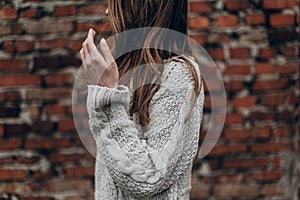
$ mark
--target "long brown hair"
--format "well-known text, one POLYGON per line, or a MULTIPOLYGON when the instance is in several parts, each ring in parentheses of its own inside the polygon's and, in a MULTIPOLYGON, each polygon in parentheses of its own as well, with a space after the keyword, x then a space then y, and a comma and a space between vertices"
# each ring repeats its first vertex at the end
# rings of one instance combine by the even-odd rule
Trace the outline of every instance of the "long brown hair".
MULTIPOLYGON (((138 123, 142 126, 146 126, 150 123, 150 119, 148 109, 149 103, 155 93, 159 90, 160 86, 159 84, 149 83, 149 80, 156 79, 159 83, 163 69, 161 64, 163 64, 163 60, 169 58, 180 62, 184 62, 189 69, 194 79, 194 103, 200 92, 200 86, 197 74, 191 63, 183 56, 179 56, 171 52, 171 49, 178 48, 184 48, 176 40, 174 42, 170 47, 170 51, 162 50, 158 48, 145 48, 129 52, 116 59, 119 68, 120 78, 125 74, 134 68, 144 64, 150 64, 149 66, 138 72, 138 74, 133 82, 139 87, 133 92, 130 109, 130 115, 137 114, 138 123)), ((187 0, 108 0, 108 15, 113 31, 115 34, 135 28, 150 27, 157 27, 170 29, 185 34, 187 33, 187 17, 188 7, 187 0)), ((163 39, 163 36, 152 33, 147 33, 147 40, 158 40, 158 38, 163 39)), ((193 105, 188 115, 189 117, 192 111, 193 105)))

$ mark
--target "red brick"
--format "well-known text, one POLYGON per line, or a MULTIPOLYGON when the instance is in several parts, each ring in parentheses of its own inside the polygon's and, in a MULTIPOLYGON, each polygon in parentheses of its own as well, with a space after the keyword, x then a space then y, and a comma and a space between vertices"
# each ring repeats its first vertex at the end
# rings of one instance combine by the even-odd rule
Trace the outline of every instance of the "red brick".
POLYGON ((254 82, 253 89, 255 91, 259 91, 274 90, 283 89, 288 85, 289 81, 288 79, 282 79, 284 78, 277 80, 256 80, 258 81, 254 82))
POLYGON ((229 81, 231 82, 226 82, 225 85, 226 91, 239 91, 243 89, 244 85, 242 81, 229 81))
POLYGON ((111 26, 109 22, 110 21, 104 21, 106 22, 99 23, 83 22, 78 22, 77 27, 77 31, 80 32, 85 32, 87 33, 90 28, 92 28, 98 33, 110 33, 112 30, 111 26))
POLYGON ((238 20, 237 16, 233 15, 225 15, 221 16, 218 16, 217 21, 217 26, 220 27, 236 27, 238 24, 238 20))
POLYGON ((237 11, 246 9, 250 9, 254 7, 249 3, 249 1, 247 0, 227 0, 225 4, 226 8, 229 10, 237 11))
POLYGON ((192 36, 190 37, 201 45, 204 45, 206 41, 206 40, 205 36, 201 35, 194 35, 192 36))
POLYGON ((34 2, 45 2, 47 0, 24 0, 25 4, 27 2, 31 2, 29 3, 34 2))
POLYGON ((240 140, 248 139, 249 137, 249 135, 248 130, 240 129, 228 129, 226 130, 225 130, 224 134, 224 138, 228 139, 229 140, 237 139, 240 140))
POLYGON ((23 180, 27 178, 28 174, 29 173, 25 170, 19 169, 0 169, 0 180, 23 180))
POLYGON ((280 28, 279 28, 270 29, 270 30, 268 34, 269 38, 269 42, 272 44, 281 43, 289 41, 297 40, 299 36, 295 29, 280 28))
POLYGON ((4 127, 1 123, 0 126, 0 139, 4 134, 4 127))
POLYGON ((283 105, 285 103, 286 95, 283 93, 279 93, 277 94, 268 94, 263 97, 263 98, 262 104, 265 106, 276 106, 283 105))
POLYGON ((283 166, 281 165, 285 162, 283 157, 274 157, 272 160, 272 166, 277 167, 283 166))
POLYGON ((0 25, 0 35, 16 35, 22 33, 22 29, 20 24, 13 22, 15 23, 12 23, 4 25, 0 25))
POLYGON ((82 47, 82 43, 84 42, 85 38, 82 38, 78 39, 71 39, 67 40, 68 42, 67 47, 69 48, 74 52, 79 52, 82 47))
POLYGON ((248 169, 249 168, 266 167, 268 163, 268 160, 265 158, 262 158, 258 159, 235 159, 225 160, 224 163, 224 168, 244 168, 248 169))
POLYGON ((19 139, 13 138, 11 139, 1 139, 0 142, 0 150, 14 150, 19 149, 22 145, 22 140, 18 138, 19 139))
POLYGON ((276 152, 288 150, 292 150, 293 148, 292 144, 286 143, 288 144, 280 144, 272 143, 269 143, 265 144, 253 144, 251 147, 251 151, 254 152, 258 153, 261 152, 271 152, 275 153, 276 152))
POLYGON ((18 156, 16 160, 17 165, 18 164, 22 164, 29 165, 38 164, 40 162, 40 158, 36 156, 30 157, 18 156))
POLYGON ((266 127, 252 127, 254 128, 246 129, 229 129, 225 130, 224 135, 225 138, 231 140, 235 139, 240 140, 244 140, 253 138, 255 139, 260 138, 260 139, 264 138, 266 139, 270 137, 270 128, 266 127))
POLYGON ((230 48, 230 55, 231 59, 246 59, 250 58, 251 54, 250 50, 249 48, 241 47, 238 47, 234 48, 230 48))
POLYGON ((289 111, 277 112, 272 111, 268 112, 262 112, 258 111, 256 112, 252 112, 249 117, 250 120, 258 120, 262 121, 267 120, 284 121, 289 122, 292 120, 294 120, 293 116, 293 112, 289 111))
POLYGON ((299 98, 293 93, 291 94, 289 94, 287 99, 287 103, 290 105, 296 105, 297 103, 298 101, 299 103, 299 98))
POLYGON ((263 7, 267 9, 271 9, 274 10, 272 9, 278 10, 276 9, 292 8, 296 6, 297 6, 297 4, 296 0, 263 0, 263 7))
POLYGON ((46 21, 40 20, 38 21, 32 21, 25 24, 25 29, 28 35, 29 34, 39 34, 58 33, 71 33, 73 30, 73 23, 71 22, 63 22, 51 20, 46 21))
MULTIPOLYGON (((26 196, 22 196, 18 199, 21 200, 51 200, 54 198, 52 197, 48 197, 41 195, 39 195, 39 197, 32 196, 28 195, 29 196, 24 197, 26 196)), ((35 1, 39 2, 40 1, 44 1, 42 0, 32 0, 30 1, 35 1)))
POLYGON ((17 194, 21 195, 30 194, 28 193, 32 192, 32 187, 31 189, 30 185, 25 184, 21 182, 11 183, 7 182, 3 184, 1 184, 1 193, 5 194, 6 193, 13 194, 17 194))
POLYGON ((273 184, 275 185, 264 185, 261 192, 262 195, 281 195, 285 194, 285 190, 284 187, 278 184, 273 184))
POLYGON ((65 73, 63 74, 59 74, 49 75, 45 77, 45 82, 47 86, 55 86, 72 85, 73 83, 73 75, 69 73, 65 73))
POLYGON ((271 26, 275 27, 288 26, 293 26, 294 24, 294 15, 288 14, 274 14, 270 16, 270 22, 271 26))
POLYGON ((289 63, 281 65, 279 71, 281 76, 282 75, 294 75, 298 73, 298 70, 300 65, 295 63, 289 63))
POLYGON ((254 106, 256 104, 257 98, 256 96, 250 96, 248 97, 243 97, 235 98, 233 101, 233 107, 236 108, 248 108, 254 106))
POLYGON ((224 50, 221 48, 211 48, 207 49, 207 50, 209 54, 213 60, 225 60, 224 50))
POLYGON ((5 134, 9 137, 17 136, 21 137, 25 137, 23 136, 30 131, 30 126, 27 124, 8 124, 6 125, 5 126, 5 134))
POLYGON ((12 33, 12 29, 10 25, 0 25, 0 35, 7 35, 12 33))
POLYGON ((209 2, 192 2, 188 3, 190 4, 190 12, 200 13, 204 14, 207 13, 211 13, 213 10, 212 4, 209 2))
POLYGON ((1 76, 0 81, 0 86, 26 86, 33 85, 37 86, 41 85, 41 79, 40 75, 9 75, 5 76, 1 76))
POLYGON ((268 59, 275 58, 276 54, 275 49, 271 47, 267 47, 260 49, 259 54, 259 58, 264 59, 268 59))
POLYGON ((275 74, 276 72, 276 65, 272 63, 262 62, 260 63, 256 63, 255 67, 256 71, 256 74, 275 74))
POLYGON ((254 127, 249 130, 249 134, 251 138, 262 138, 260 139, 264 138, 267 139, 271 136, 270 135, 271 132, 269 127, 254 127))
POLYGON ((21 52, 20 53, 31 51, 34 50, 35 46, 35 42, 33 41, 19 40, 17 41, 16 42, 16 48, 17 52, 21 52))
POLYGON ((298 47, 295 45, 285 45, 281 47, 281 52, 282 52, 284 56, 289 57, 296 57, 298 54, 298 47))
POLYGON ((238 184, 244 181, 245 177, 245 176, 246 175, 237 173, 235 174, 226 174, 218 176, 216 180, 217 183, 233 183, 238 184))
POLYGON ((39 106, 35 105, 30 105, 28 109, 31 117, 32 119, 36 119, 40 118, 41 114, 41 110, 39 106))
POLYGON ((56 17, 71 16, 75 16, 77 11, 76 12, 76 7, 75 5, 71 5, 69 6, 64 6, 56 7, 54 10, 54 14, 52 14, 56 17))
POLYGON ((203 188, 203 186, 195 186, 193 187, 192 188, 190 194, 190 198, 193 199, 208 199, 210 196, 210 190, 207 188, 203 188))
POLYGON ((197 17, 189 18, 189 28, 192 29, 209 29, 210 27, 210 19, 209 21, 208 17, 198 16, 200 17, 197 17))
POLYGON ((96 2, 98 3, 89 3, 88 5, 84 5, 81 7, 80 8, 78 14, 83 15, 96 15, 105 14, 105 13, 107 6, 105 3, 99 2, 100 3, 96 2))
POLYGON ((46 113, 49 115, 61 115, 65 114, 66 111, 65 106, 56 104, 57 105, 47 105, 45 111, 46 109, 46 113))
POLYGON ((278 181, 282 176, 282 172, 278 171, 257 171, 259 172, 254 172, 253 175, 253 179, 256 181, 264 181, 262 182, 269 181, 278 181))
POLYGON ((94 166, 82 166, 80 167, 70 167, 66 168, 66 174, 69 179, 78 178, 86 177, 90 177, 90 178, 94 177, 94 166))
POLYGON ((291 137, 294 133, 293 127, 289 126, 280 126, 282 127, 277 127, 273 132, 273 137, 277 138, 284 137, 291 137))
POLYGON ((231 41, 231 39, 227 34, 217 33, 211 33, 207 35, 207 43, 212 44, 227 43, 231 41))
POLYGON ((249 117, 250 120, 255 121, 259 121, 276 120, 276 113, 272 112, 266 112, 254 111, 256 112, 252 112, 249 117))
POLYGON ((25 10, 22 10, 20 13, 20 18, 36 18, 40 17, 41 14, 39 10, 37 9, 39 8, 29 8, 25 10))
POLYGON ((74 145, 71 139, 72 138, 44 138, 42 139, 27 139, 25 143, 25 149, 48 149, 65 148, 74 146, 74 145))
POLYGON ((58 163, 73 162, 82 160, 82 156, 84 155, 80 154, 65 154, 59 153, 55 153, 50 155, 51 162, 56 163, 58 163))
POLYGON ((1 92, 0 95, 0 101, 11 102, 17 102, 21 101, 22 97, 21 99, 21 95, 20 92, 14 91, 9 91, 5 92, 1 92))
POLYGON ((242 124, 244 121, 243 115, 235 113, 231 113, 227 114, 225 121, 226 126, 227 125, 238 124, 242 124))
MULTIPOLYGON (((48 180, 49 178, 49 177, 53 176, 51 169, 46 170, 48 171, 35 170, 33 174, 33 178, 36 180, 48 180)), ((35 190, 41 190, 40 186, 36 186, 35 184, 34 188, 35 186, 35 190)))
POLYGON ((64 132, 68 132, 75 131, 76 129, 74 122, 74 120, 72 119, 66 119, 64 120, 60 120, 58 124, 58 131, 64 132))
POLYGON ((2 107, 1 105, 0 110, 0 118, 18 117, 20 112, 20 109, 17 107, 2 107))
POLYGON ((39 69, 56 68, 73 67, 79 67, 81 64, 81 62, 79 58, 74 56, 60 55, 62 56, 39 56, 34 58, 34 62, 33 64, 35 69, 39 69))
POLYGON ((50 89, 40 89, 30 90, 26 92, 26 99, 29 100, 49 100, 66 99, 70 99, 71 97, 71 92, 72 92, 70 88, 52 88, 50 89))
POLYGON ((69 39, 63 38, 59 38, 59 39, 43 40, 37 43, 37 49, 43 49, 48 50, 46 49, 61 48, 65 48, 67 46, 68 40, 69 39))
POLYGON ((17 14, 15 8, 12 6, 3 6, 5 7, 1 7, 0 10, 0 19, 15 19, 17 18, 17 14))
POLYGON ((253 196, 259 196, 260 189, 259 186, 255 185, 245 185, 241 184, 237 185, 221 184, 219 184, 215 186, 214 191, 214 195, 218 197, 236 197, 253 196))
POLYGON ((250 65, 244 64, 246 65, 228 65, 223 73, 223 75, 250 75, 251 72, 250 65))
POLYGON ((54 192, 63 192, 72 190, 81 191, 85 191, 89 190, 92 186, 92 182, 89 180, 67 180, 55 179, 53 180, 47 181, 47 191, 54 192))
POLYGON ((246 24, 249 25, 261 25, 265 24, 266 18, 265 20, 265 15, 262 13, 257 13, 255 14, 250 14, 246 16, 246 24))
POLYGON ((226 154, 239 153, 246 152, 247 150, 247 144, 237 144, 233 145, 216 145, 209 154, 210 155, 222 155, 226 154))
POLYGON ((3 50, 8 53, 14 53, 15 49, 15 45, 14 41, 4 41, 3 46, 3 50))
POLYGON ((32 132, 34 132, 40 134, 47 134, 51 133, 55 131, 55 124, 52 122, 45 122, 37 121, 39 122, 34 122, 32 125, 32 132))
POLYGON ((28 70, 28 62, 27 60, 15 59, 7 59, 5 60, 0 60, 0 71, 3 72, 23 72, 28 70))

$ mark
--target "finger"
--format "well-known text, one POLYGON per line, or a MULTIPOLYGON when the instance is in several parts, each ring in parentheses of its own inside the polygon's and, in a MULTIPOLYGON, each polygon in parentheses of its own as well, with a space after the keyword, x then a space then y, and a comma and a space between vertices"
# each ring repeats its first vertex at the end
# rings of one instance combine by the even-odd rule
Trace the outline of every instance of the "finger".
POLYGON ((82 44, 82 47, 81 52, 82 50, 83 58, 87 57, 86 56, 86 51, 85 53, 84 48, 86 45, 86 41, 87 43, 86 38, 82 44))
POLYGON ((98 53, 99 55, 99 53, 96 46, 94 42, 95 31, 93 29, 89 29, 88 35, 86 41, 87 41, 86 46, 87 44, 87 49, 90 54, 96 56, 98 53))
POLYGON ((86 57, 89 56, 89 54, 87 46, 87 42, 84 42, 82 48, 83 55, 84 59, 88 58, 86 57))
POLYGON ((81 59, 83 62, 84 58, 83 49, 81 49, 79 53, 81 59))
POLYGON ((105 39, 103 37, 100 41, 100 46, 103 53, 103 56, 108 65, 115 64, 115 60, 113 56, 112 55, 111 51, 105 39))

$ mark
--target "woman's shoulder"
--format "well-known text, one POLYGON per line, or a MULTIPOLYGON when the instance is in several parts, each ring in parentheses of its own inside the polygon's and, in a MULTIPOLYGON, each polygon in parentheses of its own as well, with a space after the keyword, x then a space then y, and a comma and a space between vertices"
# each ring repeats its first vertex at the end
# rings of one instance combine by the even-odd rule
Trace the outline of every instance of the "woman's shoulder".
POLYGON ((194 58, 190 56, 181 55, 179 56, 173 57, 166 60, 165 59, 164 65, 164 69, 161 80, 163 85, 166 84, 176 86, 192 86, 194 81, 191 70, 190 70, 189 66, 194 68, 197 73, 199 78, 200 78, 199 68, 198 67, 197 63, 194 58))

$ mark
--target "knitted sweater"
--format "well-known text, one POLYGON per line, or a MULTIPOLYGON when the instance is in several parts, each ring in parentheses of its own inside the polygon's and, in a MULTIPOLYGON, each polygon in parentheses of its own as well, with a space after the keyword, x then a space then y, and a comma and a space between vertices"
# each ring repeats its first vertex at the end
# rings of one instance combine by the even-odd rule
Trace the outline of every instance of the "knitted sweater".
MULTIPOLYGON (((130 98, 132 94, 127 86, 120 85, 115 89, 92 85, 88 85, 88 90, 87 105, 89 116, 89 125, 96 142, 97 150, 97 154, 95 174, 95 200, 152 200, 156 199, 163 200, 188 200, 191 187, 191 181, 192 163, 198 149, 199 131, 203 113, 202 113, 204 98, 203 87, 194 106, 192 114, 187 122, 184 123, 185 118, 190 110, 194 93, 193 88, 194 81, 188 68, 182 62, 174 61, 165 63, 161 81, 161 87, 154 95, 149 104, 149 115, 151 120, 147 130, 143 132, 137 125, 135 120, 131 119, 128 114, 128 109, 130 98)), ((200 73, 194 61, 194 64, 200 80, 200 73)))

